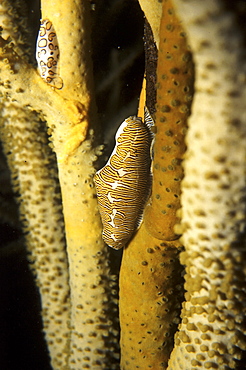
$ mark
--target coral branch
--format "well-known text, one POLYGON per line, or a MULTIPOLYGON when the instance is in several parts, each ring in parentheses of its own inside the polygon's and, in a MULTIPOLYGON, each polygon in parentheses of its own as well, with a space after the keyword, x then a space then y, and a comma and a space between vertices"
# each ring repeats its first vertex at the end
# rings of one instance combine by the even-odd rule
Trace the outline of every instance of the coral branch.
POLYGON ((91 89, 91 63, 86 52, 88 52, 88 32, 87 23, 89 12, 88 6, 85 2, 67 1, 48 2, 44 1, 42 5, 43 17, 49 19, 51 8, 53 16, 51 20, 57 33, 60 52, 60 74, 64 83, 64 88, 58 93, 67 99, 66 104, 67 119, 62 121, 55 116, 46 118, 52 131, 54 149, 58 158, 59 177, 61 185, 67 244, 67 251, 69 259, 69 273, 71 293, 71 326, 72 324, 70 366, 76 370, 89 365, 92 369, 109 367, 114 368, 116 354, 117 341, 113 333, 112 322, 109 318, 109 308, 113 309, 113 300, 110 296, 113 281, 110 276, 107 263, 108 255, 106 247, 101 238, 101 223, 98 211, 93 179, 94 172, 93 163, 97 158, 96 151, 93 147, 93 137, 86 134, 87 127, 94 127, 94 114, 91 110, 91 104, 93 93, 91 89), (76 44, 71 44, 72 50, 67 47, 68 33, 64 31, 64 24, 68 24, 74 34, 76 44), (59 14, 59 19, 55 18, 54 14, 59 14))
POLYGON ((246 144, 245 103, 246 94, 245 77, 245 59, 242 58, 243 44, 233 16, 223 8, 222 2, 211 0, 204 2, 175 0, 175 4, 188 34, 196 67, 196 91, 194 99, 187 138, 188 149, 184 161, 185 178, 182 184, 182 219, 183 235, 182 240, 186 249, 181 260, 186 266, 185 287, 187 291, 182 313, 182 322, 176 337, 176 345, 171 357, 168 369, 173 370, 188 368, 221 369, 237 369, 237 363, 246 347, 245 316, 246 312, 245 271, 246 254, 245 249, 245 205, 246 193, 245 182, 246 144))
POLYGON ((0 4, 0 21, 1 37, 5 40, 10 39, 13 48, 16 54, 17 54, 22 58, 26 60, 30 60, 30 31, 27 25, 27 10, 25 4, 22 0, 16 0, 10 1, 6 0, 2 0, 0 4))
POLYGON ((151 26, 154 37, 155 42, 157 46, 158 47, 159 47, 160 35, 159 33, 160 29, 160 24, 162 12, 162 5, 160 1, 139 0, 140 5, 151 26))
POLYGON ((90 100, 90 91, 92 91, 92 79, 90 35, 90 20, 89 3, 79 0, 41 0, 42 19, 47 19, 51 21, 57 34, 60 53, 59 62, 59 72, 64 84, 62 92, 67 99, 77 100, 84 105, 90 100))
POLYGON ((124 250, 120 275, 120 314, 121 336, 121 366, 122 370, 129 370, 134 368, 145 369, 165 369, 173 346, 173 339, 175 331, 179 322, 181 303, 183 299, 182 278, 181 279, 182 268, 179 262, 179 252, 182 247, 179 241, 169 242, 164 242, 154 238, 147 231, 144 222, 141 227, 126 249, 124 250))
POLYGON ((180 193, 180 182, 182 178, 181 159, 185 150, 184 137, 193 84, 193 66, 184 35, 179 21, 175 15, 170 1, 164 1, 163 6, 163 14, 161 23, 159 56, 157 73, 158 83, 156 122, 157 131, 154 144, 154 169, 152 195, 150 203, 145 210, 143 223, 132 240, 124 251, 123 256, 120 275, 120 314, 121 336, 121 365, 124 370, 139 368, 165 369, 173 346, 173 337, 179 321, 180 306, 183 298, 182 279, 182 268, 179 261, 179 252, 182 248, 180 241, 176 240, 172 242, 168 241, 177 238, 173 231, 173 227, 177 221, 176 212, 180 205, 178 197, 180 193), (161 212, 166 207, 169 211, 161 212), (168 208, 166 204, 173 206, 168 208))
POLYGON ((153 173, 153 179, 152 194, 149 203, 146 208, 145 215, 146 226, 151 234, 156 238, 163 240, 172 240, 178 238, 173 229, 177 221, 176 213, 178 208, 180 208, 180 186, 183 175, 183 170, 181 164, 185 148, 184 140, 193 92, 193 81, 194 77, 193 64, 190 51, 186 41, 185 34, 180 21, 175 14, 171 0, 163 1, 163 12, 161 20, 160 33, 160 42, 158 58, 157 75, 157 96, 156 119, 156 131, 154 146, 153 173))
POLYGON ((14 188, 22 196, 19 198, 21 218, 25 227, 27 246, 31 254, 32 267, 40 290, 42 305, 42 311, 44 330, 52 361, 53 369, 66 369, 68 364, 67 359, 69 347, 69 322, 70 310, 67 257, 65 249, 65 241, 63 235, 63 219, 61 205, 61 199, 57 179, 57 174, 54 170, 54 156, 49 148, 47 136, 44 130, 44 123, 39 120, 35 114, 15 104, 6 104, 1 106, 1 138, 11 171, 14 188))
MULTIPOLYGON (((23 4, 19 1, 14 2, 15 8, 6 1, 3 1, 0 6, 0 20, 3 31, 0 40, 1 52, 0 59, 2 96, 1 105, 1 128, 0 132, 2 143, 12 175, 12 181, 16 192, 22 196, 18 198, 20 206, 20 212, 26 236, 27 247, 30 253, 30 258, 41 296, 43 323, 44 332, 50 353, 52 366, 56 369, 64 369, 68 367, 70 306, 68 278, 68 264, 63 231, 64 227, 61 203, 61 199, 54 162, 55 158, 48 145, 48 140, 44 124, 37 115, 28 108, 23 107, 28 104, 22 101, 26 87, 30 93, 29 80, 30 75, 36 75, 32 67, 28 68, 28 64, 30 48, 28 36, 27 19, 23 11, 23 4)), ((32 98, 28 93, 28 103, 32 98)))
MULTIPOLYGON (((94 369, 117 368, 118 356, 117 330, 114 324, 116 306, 114 292, 115 282, 109 271, 107 249, 101 238, 101 223, 98 211, 93 180, 94 170, 93 162, 97 159, 98 151, 93 134, 96 124, 92 84, 92 64, 90 58, 89 31, 89 5, 86 1, 42 1, 43 17, 50 19, 54 26, 57 36, 60 54, 59 65, 59 73, 63 81, 63 88, 57 90, 46 84, 34 69, 18 51, 12 38, 0 37, 1 54, 0 63, 2 81, 0 88, 6 109, 11 105, 24 107, 27 115, 30 108, 30 121, 34 120, 32 110, 37 112, 47 120, 52 141, 52 145, 57 157, 59 177, 60 182, 67 243, 68 266, 61 269, 69 279, 71 299, 71 346, 69 350, 60 349, 69 359, 69 366, 74 369, 89 368, 94 369)), ((50 269, 56 271, 57 267, 56 259, 50 259, 50 269)), ((52 361, 54 368, 61 369, 55 358, 52 361)), ((54 315, 48 312, 49 318, 45 322, 54 320, 54 315)), ((31 194, 30 206, 32 210, 33 196, 38 194, 31 194)), ((60 358, 55 353, 50 356, 60 358)), ((27 164, 22 162, 24 169, 27 164)), ((32 227, 31 233, 36 234, 32 227)), ((29 173, 29 167, 25 170, 29 173)), ((41 294, 45 293, 41 288, 41 294)), ((52 307, 52 299, 49 302, 52 307)), ((68 320, 64 320, 66 326, 68 320)), ((49 346, 53 342, 48 341, 49 346)))

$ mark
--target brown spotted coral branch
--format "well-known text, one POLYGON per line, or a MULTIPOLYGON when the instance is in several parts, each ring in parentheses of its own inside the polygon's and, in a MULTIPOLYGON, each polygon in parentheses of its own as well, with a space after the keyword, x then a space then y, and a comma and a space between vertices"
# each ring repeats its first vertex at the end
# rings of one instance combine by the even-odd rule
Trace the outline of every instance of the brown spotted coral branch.
MULTIPOLYGON (((45 83, 29 63, 29 59, 24 58, 15 46, 15 38, 6 38, 4 33, 0 40, 2 49, 0 64, 2 80, 1 91, 6 111, 13 102, 13 109, 20 106, 25 108, 26 115, 30 109, 30 121, 36 114, 39 122, 39 113, 47 122, 57 160, 64 216, 69 270, 64 266, 59 271, 66 279, 68 274, 71 301, 70 322, 69 330, 70 348, 62 346, 59 350, 68 363, 68 367, 75 369, 88 368, 97 369, 117 367, 118 360, 116 332, 113 323, 115 304, 112 294, 114 281, 109 272, 107 250, 100 236, 101 224, 97 206, 93 180, 94 169, 93 164, 97 157, 97 150, 92 129, 96 129, 92 83, 91 63, 88 50, 90 50, 88 25, 89 15, 89 3, 80 1, 43 1, 42 5, 43 17, 48 18, 53 24, 57 34, 60 53, 60 68, 59 73, 64 85, 59 91, 45 83)), ((60 368, 64 365, 58 362, 61 356, 51 352, 53 368, 60 368)), ((56 259, 49 258, 44 261, 50 264, 50 269, 56 271, 56 259)), ((4 116, 5 121, 11 119, 7 112, 4 116)), ((63 319, 62 324, 66 327, 69 320, 63 319)), ((25 162, 19 161, 18 166, 26 166, 25 162)), ((32 207, 32 199, 25 205, 32 207)), ((53 314, 49 318, 50 322, 55 319, 53 314)), ((38 250, 33 247, 34 257, 38 250)), ((50 296, 49 305, 53 302, 50 296)), ((40 267, 37 262, 34 267, 40 267)))
POLYGON ((9 104, 5 103, 1 108, 1 117, 0 134, 4 149, 8 159, 8 163, 11 170, 14 189, 22 196, 18 198, 20 205, 20 211, 26 237, 27 247, 30 253, 31 264, 41 296, 43 327, 50 354, 53 369, 66 369, 68 364, 69 336, 70 302, 69 295, 67 255, 65 249, 65 241, 63 235, 63 220, 60 194, 57 179, 57 174, 53 167, 54 156, 49 147, 44 123, 37 118, 36 114, 24 109, 17 104, 9 104))
POLYGON ((166 242, 153 238, 147 231, 144 222, 135 236, 124 251, 123 256, 120 275, 120 308, 121 342, 121 368, 125 370, 136 368, 145 369, 165 369, 173 346, 173 337, 179 321, 180 307, 183 296, 182 281, 181 275, 182 271, 178 257, 181 247, 180 242, 166 242))
MULTIPOLYGON (((6 2, 2 2, 0 6, 0 21, 3 29, 1 41, 1 58, 0 65, 3 93, 1 101, 0 134, 3 147, 11 171, 14 190, 22 197, 18 197, 20 212, 25 233, 27 246, 30 256, 31 264, 41 296, 43 327, 50 354, 53 369, 62 369, 67 368, 68 363, 70 304, 69 295, 67 255, 65 249, 65 240, 63 234, 64 227, 59 187, 54 162, 55 158, 48 145, 48 139, 45 130, 45 123, 41 121, 35 112, 31 112, 29 108, 24 108, 22 102, 11 101, 11 93, 6 95, 6 90, 13 88, 14 68, 17 70, 21 59, 26 65, 29 58, 30 45, 28 36, 27 19, 20 2, 16 2, 16 8, 6 2), (21 19, 21 23, 17 22, 21 19)), ((19 94, 23 92, 23 88, 16 88, 19 94)))
POLYGON ((208 1, 204 2, 175 0, 177 11, 186 29, 194 58, 196 69, 195 95, 193 103, 187 138, 188 149, 184 161, 185 178, 182 184, 182 223, 185 251, 181 256, 181 261, 186 267, 185 283, 186 297, 182 312, 182 322, 177 333, 175 347, 171 356, 168 369, 237 369, 238 362, 246 348, 245 316, 246 312, 245 271, 245 201, 246 133, 245 110, 246 87, 245 80, 245 57, 242 40, 233 15, 225 9, 222 1, 208 1))
POLYGON ((156 123, 156 132, 154 144, 153 175, 152 197, 145 211, 143 223, 132 240, 124 251, 123 256, 120 275, 120 314, 121 336, 121 363, 122 369, 129 370, 135 368, 148 369, 166 369, 173 344, 173 337, 179 321, 180 307, 183 298, 182 281, 182 268, 179 262, 179 252, 183 248, 173 229, 177 221, 176 212, 180 205, 179 197, 180 193, 180 185, 183 174, 181 162, 185 148, 184 139, 193 86, 193 65, 183 30, 170 1, 164 1, 162 5, 163 9, 160 31, 160 41, 157 72, 158 83, 157 90, 156 123))
POLYGON ((187 119, 190 113, 190 107, 193 94, 193 85, 194 73, 191 55, 180 20, 177 18, 171 1, 164 1, 160 29, 160 41, 158 57, 157 76, 156 130, 154 146, 153 171, 153 184, 151 197, 145 211, 145 217, 146 225, 152 235, 157 238, 163 240, 175 240, 177 236, 174 231, 174 226, 177 222, 176 212, 180 207, 180 184, 183 176, 182 161, 183 155, 185 151, 185 144, 184 139, 187 126, 187 119))
POLYGON ((31 112, 28 108, 23 108, 22 104, 12 103, 4 99, 1 105, 1 140, 11 170, 14 189, 21 195, 18 199, 20 206, 20 213, 24 231, 25 231, 27 248, 30 253, 29 259, 40 291, 42 308, 43 328, 51 359, 51 363, 54 369, 62 369, 67 368, 68 360, 70 330, 69 326, 70 316, 70 291, 68 281, 68 267, 67 254, 65 249, 64 226, 60 194, 54 158, 48 145, 45 123, 41 121, 35 112, 31 112))
POLYGON ((114 335, 112 322, 109 318, 109 308, 113 309, 114 305, 110 298, 113 281, 110 277, 107 261, 108 256, 106 247, 101 238, 101 223, 98 211, 93 179, 94 172, 93 163, 97 159, 92 129, 95 125, 95 116, 93 110, 91 64, 88 52, 90 48, 88 30, 89 7, 87 3, 79 1, 42 1, 42 15, 44 19, 48 18, 53 24, 57 33, 60 52, 60 75, 63 80, 64 88, 60 91, 66 100, 68 116, 76 119, 72 121, 60 122, 53 117, 48 122, 52 132, 54 146, 58 159, 59 178, 61 186, 69 263, 69 273, 71 293, 71 323, 72 327, 71 340, 72 344, 71 349, 70 365, 74 370, 89 367, 95 369, 114 368, 117 357, 116 349, 117 343, 114 335), (70 43, 71 34, 64 30, 64 24, 71 30, 74 43, 70 43), (86 131, 89 126, 90 132, 86 131), (71 49, 67 48, 69 43, 71 49))

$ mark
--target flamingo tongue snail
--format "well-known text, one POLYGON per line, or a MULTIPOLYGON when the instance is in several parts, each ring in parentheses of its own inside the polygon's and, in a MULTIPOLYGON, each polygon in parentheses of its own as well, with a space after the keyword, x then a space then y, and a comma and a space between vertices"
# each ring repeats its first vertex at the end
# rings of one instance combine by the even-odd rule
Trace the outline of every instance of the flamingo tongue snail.
POLYGON ((110 157, 104 167, 95 174, 94 180, 96 187, 100 214, 102 219, 103 227, 103 231, 102 236, 106 244, 115 249, 119 249, 125 246, 142 220, 143 208, 150 193, 151 179, 151 172, 150 168, 151 162, 150 149, 153 135, 150 129, 153 124, 153 121, 146 108, 145 113, 145 119, 144 123, 140 117, 131 116, 122 122, 115 136, 116 144, 110 157))
POLYGON ((60 89, 63 87, 63 82, 58 72, 59 48, 57 37, 54 27, 49 20, 42 20, 40 26, 39 34, 38 34, 36 46, 36 58, 38 66, 38 70, 41 76, 50 86, 60 89))

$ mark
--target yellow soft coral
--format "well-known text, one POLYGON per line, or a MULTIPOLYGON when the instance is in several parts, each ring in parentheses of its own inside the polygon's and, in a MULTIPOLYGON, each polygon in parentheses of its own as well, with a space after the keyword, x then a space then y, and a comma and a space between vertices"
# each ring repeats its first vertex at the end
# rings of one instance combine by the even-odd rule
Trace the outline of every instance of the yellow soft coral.
POLYGON ((160 42, 157 74, 158 82, 157 97, 156 128, 157 132, 154 140, 153 183, 151 200, 145 211, 143 224, 125 250, 123 254, 120 276, 120 314, 121 336, 121 363, 122 369, 129 370, 134 368, 147 369, 165 369, 173 346, 173 338, 179 319, 180 305, 183 297, 182 282, 182 268, 179 262, 179 251, 183 248, 179 240, 169 241, 176 238, 173 228, 177 221, 176 212, 180 205, 179 197, 180 193, 180 185, 183 174, 181 166, 181 161, 185 148, 184 139, 187 117, 188 117, 193 85, 193 66, 183 30, 178 19, 175 15, 171 2, 166 0, 163 4, 163 12, 160 33, 160 42))
POLYGON ((155 137, 153 167, 153 179, 152 194, 149 203, 146 208, 145 214, 146 226, 151 234, 156 238, 163 240, 175 240, 177 236, 174 231, 174 226, 177 222, 176 212, 180 207, 180 185, 183 177, 182 160, 185 149, 185 144, 184 140, 187 126, 187 119, 190 113, 190 107, 193 94, 193 81, 194 77, 193 64, 190 51, 186 41, 185 34, 180 21, 175 14, 171 1, 163 1, 163 11, 160 29, 160 42, 158 58, 157 75, 156 136, 155 137))
POLYGON ((186 250, 181 256, 181 261, 186 267, 185 284, 186 294, 182 312, 182 322, 177 333, 175 348, 171 356, 168 369, 172 370, 197 368, 208 369, 237 369, 237 361, 242 355, 242 350, 246 350, 246 333, 243 324, 246 312, 245 279, 245 177, 246 151, 245 99, 246 95, 244 67, 245 62, 240 54, 242 47, 242 41, 232 16, 224 10, 219 1, 208 1, 204 2, 175 0, 177 9, 187 31, 196 66, 196 92, 193 103, 187 138, 188 149, 184 161, 185 178, 182 184, 182 214, 183 242, 186 250))
POLYGON ((1 105, 0 133, 5 153, 8 153, 8 163, 12 173, 13 184, 16 191, 23 195, 19 199, 21 216, 25 228, 27 244, 34 273, 36 277, 36 282, 40 290, 42 307, 43 326, 54 369, 65 369, 68 364, 67 355, 69 348, 70 294, 68 280, 68 264, 63 235, 63 220, 60 193, 57 178, 57 174, 53 168, 54 157, 48 145, 48 140, 45 131, 45 123, 39 120, 35 114, 16 104, 1 105))
MULTIPOLYGON (((10 108, 18 112, 19 107, 25 107, 25 120, 19 123, 19 130, 25 131, 27 121, 36 115, 38 123, 40 115, 46 119, 58 165, 58 172, 61 189, 67 248, 67 258, 64 262, 68 268, 60 268, 59 272, 69 284, 71 301, 71 310, 66 313, 70 320, 64 319, 61 324, 66 328, 69 323, 69 333, 61 334, 61 338, 68 337, 70 346, 65 349, 63 341, 56 341, 57 333, 52 332, 54 340, 50 339, 49 323, 61 320, 55 316, 63 316, 63 308, 47 310, 44 306, 44 328, 46 332, 53 367, 59 369, 65 366, 75 369, 91 367, 100 369, 117 367, 118 358, 116 333, 113 327, 115 304, 111 292, 115 283, 110 274, 108 264, 108 251, 101 238, 101 223, 98 211, 93 179, 94 169, 93 163, 97 158, 98 149, 94 143, 93 131, 96 127, 96 118, 94 106, 92 83, 92 65, 88 51, 90 49, 88 25, 90 8, 87 2, 70 0, 66 1, 42 1, 42 17, 50 20, 53 24, 57 35, 60 52, 59 73, 63 81, 63 87, 59 90, 49 86, 18 50, 19 39, 13 36, 7 37, 8 27, 0 39, 1 55, 0 60, 1 78, 5 81, 1 85, 2 101, 6 110, 10 108), (64 365, 64 358, 68 365, 64 365)), ((31 238, 30 245, 41 287, 46 284, 46 275, 42 273, 44 269, 38 258, 39 250, 31 238)), ((43 263, 50 263, 49 268, 45 267, 49 276, 50 270, 56 271, 58 263, 55 255, 49 258, 43 259, 43 263)), ((53 289, 41 289, 41 294, 48 294, 50 307, 56 307, 57 303, 49 293, 53 294, 53 289)), ((62 234, 57 241, 57 236, 54 232, 55 242, 60 247, 53 252, 59 257, 60 249, 65 245, 61 244, 62 234)), ((45 223, 52 224, 53 220, 42 218, 40 227, 49 228, 45 223)), ((32 199, 37 195, 30 192, 30 201, 25 206, 33 210, 32 199)), ((45 231, 36 243, 50 242, 50 237, 44 238, 45 231)), ((31 171, 24 160, 17 164, 23 166, 23 171, 31 171)), ((35 234, 34 225, 30 222, 30 232, 35 234)), ((67 303, 67 292, 64 288, 64 302, 67 303)), ((32 211, 26 211, 25 215, 28 219, 32 211)), ((4 117, 5 121, 10 119, 8 113, 4 117)), ((27 186, 20 189, 27 191, 27 186)), ((7 18, 12 14, 11 8, 7 18)), ((3 29, 7 25, 3 21, 3 29)), ((48 190, 52 195, 52 187, 48 190)), ((8 2, 4 2, 8 8, 8 2)), ((20 21, 17 16, 16 22, 20 21)))
POLYGON ((181 277, 182 269, 179 262, 179 253, 182 247, 179 241, 169 242, 161 241, 152 237, 146 229, 144 221, 140 229, 124 251, 120 275, 120 308, 121 342, 121 369, 128 370, 135 368, 144 369, 165 369, 173 346, 173 337, 179 321, 180 307, 183 298, 182 279, 181 277))

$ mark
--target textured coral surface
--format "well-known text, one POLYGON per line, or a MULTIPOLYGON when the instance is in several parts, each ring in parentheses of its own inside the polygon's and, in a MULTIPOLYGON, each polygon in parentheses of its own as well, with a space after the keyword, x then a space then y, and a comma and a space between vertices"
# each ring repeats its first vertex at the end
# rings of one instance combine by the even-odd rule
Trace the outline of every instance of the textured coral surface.
POLYGON ((164 1, 160 29, 160 41, 158 57, 157 78, 156 132, 154 146, 153 173, 153 179, 152 194, 145 213, 146 221, 146 225, 150 233, 155 237, 164 240, 172 240, 178 238, 173 229, 177 220, 176 213, 178 208, 180 208, 180 186, 183 175, 183 170, 181 164, 183 155, 185 151, 185 145, 184 141, 187 125, 187 118, 190 113, 190 107, 193 94, 193 64, 190 51, 186 41, 185 34, 180 21, 176 15, 171 1, 164 1))
POLYGON ((6 127, 5 141, 11 132, 15 133, 8 142, 18 151, 11 153, 7 145, 6 152, 14 163, 13 181, 17 173, 20 183, 19 190, 24 192, 22 214, 29 226, 27 240, 28 246, 32 253, 33 265, 42 297, 43 311, 43 324, 53 369, 72 368, 70 369, 91 368, 99 369, 117 366, 118 358, 117 328, 114 324, 116 307, 115 302, 114 278, 110 275, 108 263, 108 251, 101 238, 101 223, 98 211, 93 178, 95 170, 93 164, 99 152, 93 140, 93 126, 95 129, 95 113, 90 109, 93 105, 92 80, 92 64, 90 60, 87 27, 89 8, 88 4, 73 0, 69 1, 42 1, 43 18, 51 17, 57 34, 60 53, 59 72, 63 82, 63 88, 59 90, 53 88, 44 82, 34 67, 27 62, 31 57, 30 52, 16 35, 20 30, 5 26, 20 19, 7 1, 2 5, 7 7, 8 12, 1 12, 1 24, 5 31, 0 39, 1 53, 0 65, 2 82, 1 87, 3 110, 3 123, 6 127), (66 238, 66 253, 64 249, 64 227, 62 216, 57 216, 55 206, 59 197, 54 194, 55 188, 52 184, 53 179, 45 186, 44 179, 49 176, 49 172, 45 173, 45 155, 39 153, 42 149, 39 140, 49 149, 48 144, 38 138, 36 123, 40 122, 40 116, 47 121, 53 149, 56 155, 61 192, 66 238), (64 27, 64 23, 71 27, 75 44, 71 43, 71 36, 64 27), (27 56, 23 57, 19 49, 24 50, 27 56), (40 168, 35 164, 42 159, 40 168), (9 134, 7 124, 11 128, 9 134), (20 107, 24 107, 24 114, 20 107), (53 226, 57 222, 59 227, 53 226))
POLYGON ((185 286, 186 292, 182 313, 182 322, 176 337, 176 344, 169 363, 169 369, 234 369, 246 348, 245 316, 246 306, 245 277, 245 188, 246 130, 244 114, 246 88, 241 74, 242 61, 240 53, 241 39, 231 15, 225 11, 219 2, 210 1, 198 6, 196 1, 175 1, 180 14, 186 14, 185 22, 194 57, 196 68, 196 92, 192 108, 193 113, 190 119, 187 140, 188 149, 184 161, 185 178, 182 184, 182 213, 183 241, 186 250, 181 256, 181 262, 186 265, 185 286))
POLYGON ((120 314, 121 336, 121 363, 122 369, 129 370, 134 368, 145 369, 165 369, 173 346, 173 337, 179 321, 180 306, 183 298, 182 279, 182 268, 179 262, 179 252, 183 248, 179 240, 169 241, 178 238, 173 229, 177 221, 176 212, 180 205, 180 185, 183 174, 181 161, 185 148, 184 140, 193 88, 193 66, 190 53, 186 44, 185 35, 170 1, 164 1, 163 6, 163 12, 161 24, 159 55, 157 73, 157 97, 153 168, 153 182, 151 198, 145 210, 143 224, 125 250, 123 254, 120 276, 120 314))
POLYGON ((136 235, 124 251, 120 276, 120 308, 121 342, 121 367, 125 370, 137 368, 142 369, 165 369, 173 346, 173 336, 179 321, 180 307, 183 296, 182 281, 181 276, 182 268, 179 262, 179 253, 182 248, 179 241, 169 242, 161 241, 152 237, 147 231, 144 222, 136 235))

